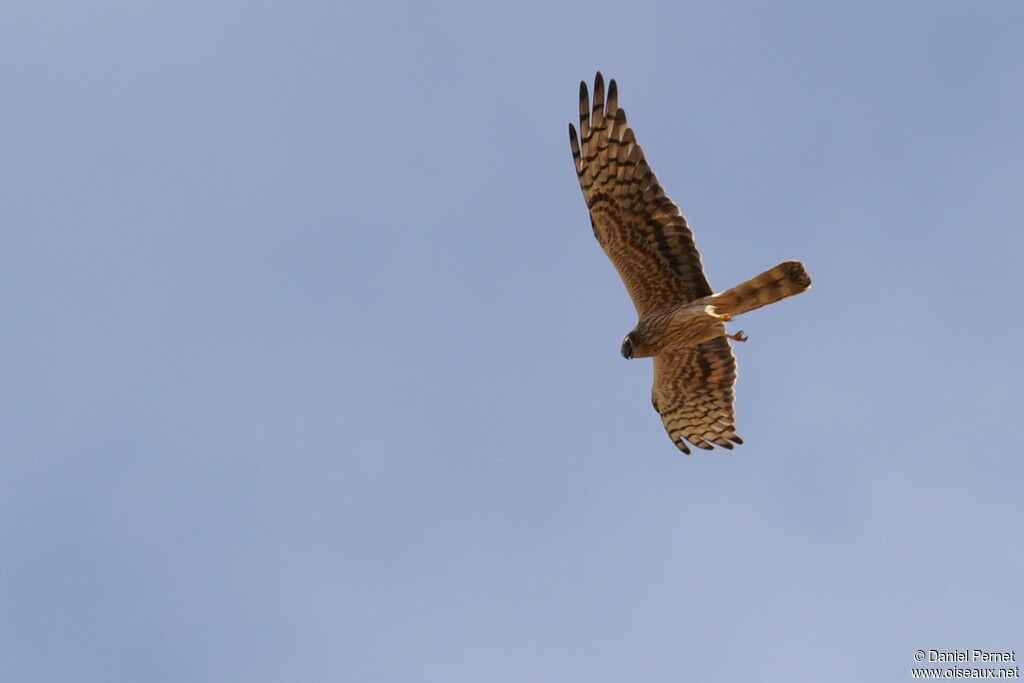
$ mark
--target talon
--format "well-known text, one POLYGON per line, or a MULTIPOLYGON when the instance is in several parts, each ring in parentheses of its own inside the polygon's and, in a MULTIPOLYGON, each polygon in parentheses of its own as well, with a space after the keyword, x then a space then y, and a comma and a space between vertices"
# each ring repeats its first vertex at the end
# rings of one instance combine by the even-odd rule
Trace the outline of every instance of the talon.
POLYGON ((744 342, 748 340, 747 336, 742 330, 732 334, 727 334, 726 336, 738 342, 744 342))
POLYGON ((720 319, 726 322, 730 321, 734 318, 732 314, 725 313, 718 315, 720 319))

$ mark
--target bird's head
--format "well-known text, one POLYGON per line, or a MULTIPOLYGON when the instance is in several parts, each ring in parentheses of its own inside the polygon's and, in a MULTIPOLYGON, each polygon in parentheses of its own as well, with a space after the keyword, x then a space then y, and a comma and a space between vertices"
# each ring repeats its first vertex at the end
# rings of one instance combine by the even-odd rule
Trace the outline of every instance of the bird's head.
POLYGON ((622 356, 627 359, 632 359, 634 353, 633 332, 631 332, 625 337, 620 350, 622 356))

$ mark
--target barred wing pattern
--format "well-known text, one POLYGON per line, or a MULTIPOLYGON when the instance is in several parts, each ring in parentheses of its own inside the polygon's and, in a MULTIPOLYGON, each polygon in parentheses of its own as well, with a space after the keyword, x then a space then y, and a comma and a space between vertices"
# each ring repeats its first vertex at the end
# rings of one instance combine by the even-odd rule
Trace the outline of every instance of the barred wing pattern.
POLYGON ((742 439, 737 435, 734 423, 733 390, 736 378, 736 363, 728 341, 723 337, 718 337, 692 349, 654 356, 654 385, 652 391, 652 403, 661 416, 666 430, 675 445, 685 453, 690 454, 686 441, 698 447, 710 450, 713 444, 732 450, 734 443, 742 445, 742 439))
MULTIPOLYGON (((610 80, 606 100, 603 76, 597 72, 592 105, 584 82, 580 83, 579 137, 573 124, 569 125, 570 143, 576 171, 588 207, 595 236, 618 271, 641 318, 652 311, 682 304, 712 294, 690 231, 679 209, 665 194, 626 121, 626 112, 619 107, 616 82, 610 80)), ((685 441, 709 450, 713 443, 726 448, 743 441, 734 432, 733 387, 736 377, 736 363, 727 339, 717 338, 696 347, 656 357, 652 401, 675 445, 685 453, 691 453, 685 441)))
POLYGON ((692 235, 677 206, 666 195, 648 164, 631 128, 627 126, 625 111, 618 107, 616 82, 610 81, 606 101, 603 77, 599 72, 595 78, 593 106, 589 101, 586 83, 580 83, 580 127, 579 138, 573 125, 569 124, 570 142, 576 170, 590 214, 595 235, 620 274, 640 316, 656 309, 691 301, 711 294, 692 235))

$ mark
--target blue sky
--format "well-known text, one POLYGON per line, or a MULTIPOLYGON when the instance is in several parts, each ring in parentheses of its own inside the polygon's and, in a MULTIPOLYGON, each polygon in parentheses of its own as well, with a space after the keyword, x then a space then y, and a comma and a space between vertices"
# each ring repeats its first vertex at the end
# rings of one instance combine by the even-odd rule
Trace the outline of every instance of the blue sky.
POLYGON ((0 679, 24 681, 655 680, 904 680, 917 649, 1024 649, 1021 421, 1024 180, 1024 9, 1017 3, 580 3, 381 5, 346 3, 13 3, 0 7, 0 231, 0 406, 4 475, 0 480, 0 679), (650 361, 623 361, 618 344, 636 320, 623 286, 592 236, 570 157, 565 125, 576 115, 578 82, 600 70, 619 81, 621 101, 653 168, 691 223, 713 287, 730 286, 786 258, 803 259, 815 280, 810 293, 744 317, 736 403, 742 448, 683 457, 670 443, 649 403, 650 361))

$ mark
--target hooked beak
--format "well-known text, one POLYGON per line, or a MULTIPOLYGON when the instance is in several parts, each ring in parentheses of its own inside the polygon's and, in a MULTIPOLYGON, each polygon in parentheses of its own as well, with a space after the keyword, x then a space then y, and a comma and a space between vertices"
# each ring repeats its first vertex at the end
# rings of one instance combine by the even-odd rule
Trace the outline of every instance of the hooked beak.
POLYGON ((633 359, 633 345, 631 340, 628 336, 624 341, 621 347, 620 351, 622 356, 627 359, 633 359))

